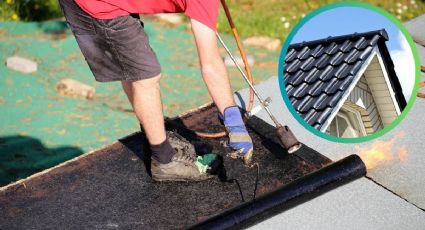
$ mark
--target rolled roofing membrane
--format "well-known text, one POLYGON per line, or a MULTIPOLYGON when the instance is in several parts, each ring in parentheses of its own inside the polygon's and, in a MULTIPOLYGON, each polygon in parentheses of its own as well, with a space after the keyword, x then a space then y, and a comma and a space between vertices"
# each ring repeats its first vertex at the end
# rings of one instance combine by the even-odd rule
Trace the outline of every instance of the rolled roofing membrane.
POLYGON ((225 229, 233 227, 244 227, 248 226, 277 214, 297 205, 301 204, 314 198, 332 189, 357 179, 366 175, 366 167, 358 155, 351 155, 296 180, 291 183, 251 201, 242 204, 206 220, 193 226, 188 229, 225 229))

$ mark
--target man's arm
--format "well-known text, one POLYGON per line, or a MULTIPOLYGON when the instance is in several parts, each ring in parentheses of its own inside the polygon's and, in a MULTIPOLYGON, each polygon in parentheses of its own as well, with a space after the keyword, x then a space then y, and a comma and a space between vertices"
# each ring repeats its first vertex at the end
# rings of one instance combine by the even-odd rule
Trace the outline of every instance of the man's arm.
POLYGON ((201 67, 202 76, 206 84, 212 98, 222 115, 225 108, 235 105, 234 99, 225 65, 219 53, 215 31, 205 25, 194 19, 191 19, 192 30, 195 38, 201 67))
POLYGON ((198 55, 200 60, 202 76, 212 97, 220 112, 229 137, 229 145, 234 151, 230 156, 234 158, 241 158, 246 165, 250 165, 253 152, 253 146, 252 141, 247 131, 238 107, 235 106, 233 95, 225 65, 219 53, 216 35, 214 31, 210 28, 196 20, 191 19, 192 28, 198 50, 198 55))

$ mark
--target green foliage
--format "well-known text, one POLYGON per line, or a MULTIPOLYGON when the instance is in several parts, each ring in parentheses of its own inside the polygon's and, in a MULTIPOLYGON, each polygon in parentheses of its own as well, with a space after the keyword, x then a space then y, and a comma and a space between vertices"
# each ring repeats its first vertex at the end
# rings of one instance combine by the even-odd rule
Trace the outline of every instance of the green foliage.
POLYGON ((17 13, 15 11, 15 5, 13 2, 13 0, 6 0, 1 2, 0 3, 0 21, 12 20, 14 21, 19 20, 17 13))
POLYGON ((19 20, 24 21, 41 21, 61 17, 62 13, 59 6, 58 0, 5 0, 0 3, 0 21, 15 21, 19 20))
MULTIPOLYGON (((226 0, 240 35, 243 36, 263 35, 284 39, 293 27, 300 19, 313 10, 330 3, 337 2, 336 0, 249 0, 226 0)), ((366 2, 386 10, 402 21, 406 21, 420 15, 425 13, 425 0, 406 0, 402 1, 396 0, 390 0, 386 1, 378 0, 364 0, 361 2, 366 2)), ((226 18, 224 12, 221 12, 219 19, 219 31, 230 33, 230 29, 226 18)))
MULTIPOLYGON (((241 36, 265 35, 282 39, 286 36, 295 24, 307 13, 319 7, 329 3, 336 2, 336 0, 234 0, 227 0, 232 15, 241 36)), ((61 17, 62 13, 59 6, 58 0, 0 0, 0 21, 41 21, 61 17)), ((364 0, 364 1, 382 8, 394 15, 401 21, 406 21, 419 15, 425 13, 425 0, 408 0, 402 1, 390 0, 386 1, 378 0, 364 0)), ((224 14, 222 11, 219 18, 219 30, 223 32, 231 32, 224 14)))

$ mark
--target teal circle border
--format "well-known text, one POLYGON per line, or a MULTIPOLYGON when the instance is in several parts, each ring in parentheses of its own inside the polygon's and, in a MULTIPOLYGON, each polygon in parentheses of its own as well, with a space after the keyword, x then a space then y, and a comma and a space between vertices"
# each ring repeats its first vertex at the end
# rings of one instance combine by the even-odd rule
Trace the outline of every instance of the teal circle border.
POLYGON ((294 28, 291 31, 286 39, 279 58, 278 75, 278 79, 281 95, 288 109, 292 114, 294 118, 308 130, 317 136, 333 142, 346 143, 360 143, 373 140, 387 133, 396 127, 407 115, 411 109, 416 99, 416 95, 419 90, 420 72, 420 59, 416 47, 412 38, 405 27, 395 17, 385 10, 371 4, 358 2, 339 2, 323 6, 311 12, 298 22, 294 28), (302 27, 306 23, 317 15, 329 10, 331 10, 340 7, 356 7, 363 8, 374 11, 384 16, 395 25, 397 26, 404 36, 410 46, 415 62, 415 84, 412 91, 412 94, 405 108, 402 112, 391 124, 375 133, 363 137, 351 138, 346 138, 336 137, 320 131, 308 124, 296 111, 292 105, 286 92, 285 84, 283 79, 284 61, 290 43, 295 35, 302 27))

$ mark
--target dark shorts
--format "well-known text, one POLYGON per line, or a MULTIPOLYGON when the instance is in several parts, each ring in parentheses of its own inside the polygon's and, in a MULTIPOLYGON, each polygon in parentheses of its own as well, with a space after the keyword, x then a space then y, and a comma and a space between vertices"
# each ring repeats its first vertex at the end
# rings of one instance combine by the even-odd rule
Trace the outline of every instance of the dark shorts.
POLYGON ((96 80, 100 82, 117 81, 133 81, 150 78, 158 75, 161 71, 160 65, 153 50, 150 47, 148 37, 144 30, 142 23, 137 15, 124 16, 111 19, 97 19, 92 17, 86 13, 72 0, 59 0, 64 15, 69 26, 74 34, 80 48, 96 80))

